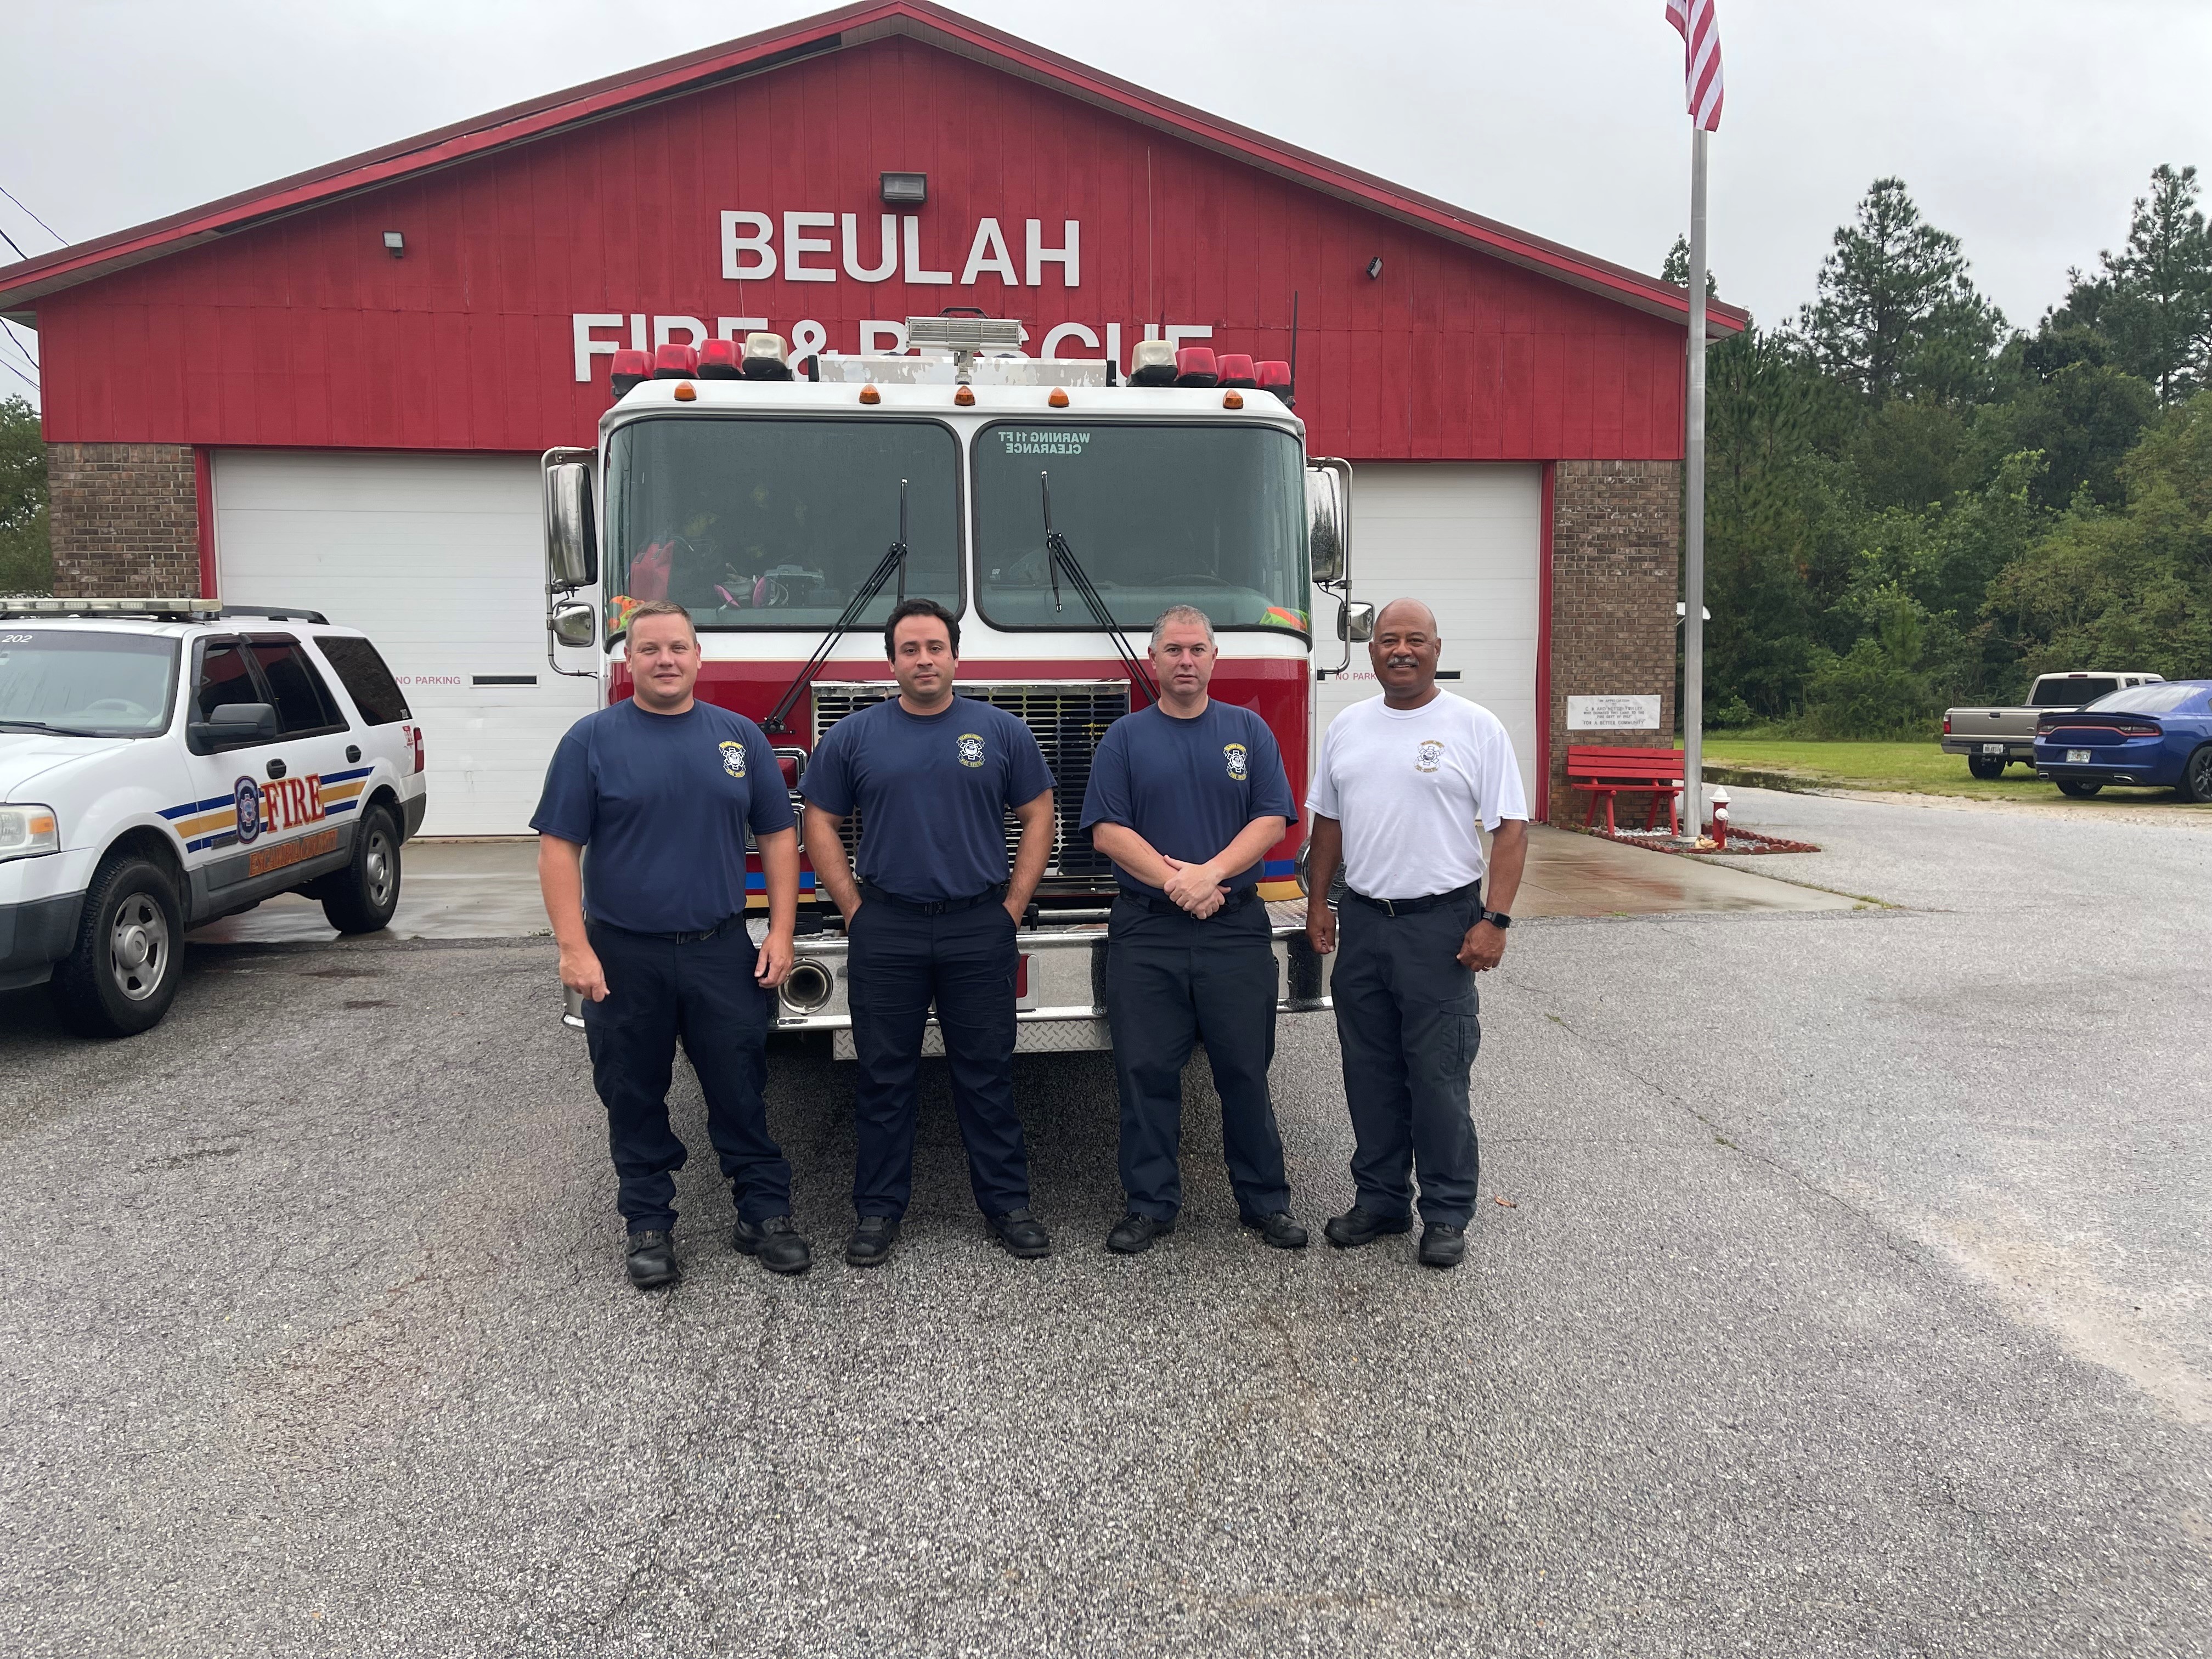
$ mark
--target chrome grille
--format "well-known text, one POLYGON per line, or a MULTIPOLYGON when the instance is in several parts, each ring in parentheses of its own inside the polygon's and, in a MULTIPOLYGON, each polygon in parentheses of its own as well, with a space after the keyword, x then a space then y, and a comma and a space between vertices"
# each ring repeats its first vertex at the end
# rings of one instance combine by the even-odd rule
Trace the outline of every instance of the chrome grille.
MULTIPOLYGON (((1079 827, 1093 753, 1109 726, 1130 710, 1127 681, 1084 681, 1011 684, 974 683, 960 685, 957 695, 999 707, 1021 720, 1036 738, 1055 781, 1055 833, 1047 877, 1091 880, 1110 878, 1111 864, 1093 848, 1089 834, 1079 827)), ((842 718, 897 695, 895 683, 818 682, 811 688, 815 744, 842 718)), ((860 815, 857 810, 844 821, 841 834, 849 856, 856 855, 861 832, 860 815)), ((1010 811, 1005 817, 1005 834, 1010 866, 1019 839, 1019 823, 1010 811)))

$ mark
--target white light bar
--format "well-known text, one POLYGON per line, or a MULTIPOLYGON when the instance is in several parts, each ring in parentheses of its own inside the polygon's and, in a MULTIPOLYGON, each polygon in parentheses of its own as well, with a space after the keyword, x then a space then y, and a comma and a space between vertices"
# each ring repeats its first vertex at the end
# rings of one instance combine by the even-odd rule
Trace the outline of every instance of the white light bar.
POLYGON ((1025 334, 1020 320, 961 316, 910 317, 906 323, 908 346, 937 348, 970 352, 1019 349, 1025 334))
POLYGON ((219 614, 222 606, 219 600, 186 598, 122 599, 118 598, 88 599, 27 599, 0 600, 0 614, 27 616, 112 615, 117 616, 209 617, 219 614))

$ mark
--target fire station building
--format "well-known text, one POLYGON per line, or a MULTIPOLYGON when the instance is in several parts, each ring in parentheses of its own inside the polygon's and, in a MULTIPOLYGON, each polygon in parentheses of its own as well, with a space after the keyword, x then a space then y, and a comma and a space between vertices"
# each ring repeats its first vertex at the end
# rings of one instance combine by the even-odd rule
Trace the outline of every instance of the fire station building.
MULTIPOLYGON (((795 354, 902 349, 903 318, 963 305, 1023 322, 1032 356, 1115 358, 1158 334, 1267 359, 1292 356, 1310 452, 1354 463, 1352 574, 1358 599, 1417 593, 1439 611, 1452 690, 1492 708, 1515 738, 1539 812, 1563 813, 1570 699, 1605 699, 1613 726, 1572 739, 1662 743, 1673 728, 1686 292, 1243 129, 920 0, 870 1, 515 106, 0 270, 0 311, 40 333, 57 592, 71 596, 183 594, 316 608, 378 640, 428 732, 432 834, 523 831, 552 744, 593 694, 546 665, 538 457, 549 447, 591 443, 616 349, 775 330, 795 354)), ((1315 596, 1318 661, 1334 664, 1334 600, 1315 596)), ((1351 676, 1321 687, 1321 719, 1373 687, 1351 676)), ((1716 306, 1715 332, 1741 328, 1742 313, 1716 306)))

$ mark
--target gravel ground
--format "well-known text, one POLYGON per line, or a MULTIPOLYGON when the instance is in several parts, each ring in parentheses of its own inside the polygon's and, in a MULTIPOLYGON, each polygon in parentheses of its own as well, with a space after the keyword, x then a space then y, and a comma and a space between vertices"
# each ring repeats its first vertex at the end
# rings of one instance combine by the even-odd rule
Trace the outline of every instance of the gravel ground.
MULTIPOLYGON (((682 1176, 687 1281, 653 1297, 623 1284, 601 1121, 539 943, 203 950, 167 1024, 130 1044, 85 1046, 56 1034, 35 998, 0 999, 0 1197, 27 1249, 0 1312, 0 1600, 11 1655, 1395 1654, 2200 1656, 2212 1647, 2212 1259, 2205 1237, 2205 990, 2212 835, 2164 823, 2069 823, 1737 791, 1736 821, 1830 849, 1745 866, 1891 902, 1887 910, 1547 922, 1516 931, 1507 968, 1485 981, 1485 1199, 1466 1268, 1425 1273, 1402 1238, 1357 1253, 1271 1254, 1236 1226, 1203 1075, 1190 1082, 1185 1227, 1144 1259, 1098 1249, 1115 1212, 1111 1074, 1098 1059, 1023 1063, 1039 1201, 1060 1252, 1022 1264, 988 1247, 935 1072, 907 1238, 889 1267, 776 1281, 731 1252, 710 1154, 682 1176)), ((1347 1200, 1348 1133, 1327 1018, 1286 1021, 1275 1077, 1300 1211, 1312 1223, 1347 1200)), ((805 1222, 831 1256, 851 1167, 846 1085, 831 1061, 784 1055, 771 1085, 805 1222)), ((685 1075, 678 1121, 705 1155, 697 1092, 685 1075)))

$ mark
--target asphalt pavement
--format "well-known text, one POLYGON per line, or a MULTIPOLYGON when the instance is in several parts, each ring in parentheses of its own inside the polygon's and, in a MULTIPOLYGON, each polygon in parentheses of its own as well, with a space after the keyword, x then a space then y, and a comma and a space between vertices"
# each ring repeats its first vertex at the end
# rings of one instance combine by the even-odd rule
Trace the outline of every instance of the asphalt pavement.
POLYGON ((836 1261, 852 1157, 847 1082, 826 1058, 779 1056, 771 1105, 823 1263, 787 1282, 733 1255, 694 1082, 681 1079, 684 1284, 648 1297, 623 1283, 603 1125, 541 941, 200 947, 170 1019, 146 1037, 102 1046, 60 1036, 34 996, 0 1000, 0 1200, 20 1241, 0 1331, 0 1644, 16 1655, 1371 1654, 2199 1656, 2212 1649, 2212 1248, 2205 1239, 2212 832, 2179 818, 2110 823, 1736 792, 1735 822, 1826 848, 1743 866, 1881 907, 1531 921, 1484 988, 1484 1198, 1463 1269, 1424 1272, 1404 1237, 1344 1254, 1318 1243, 1318 1221, 1348 1200, 1349 1133, 1328 1017, 1286 1020, 1273 1079, 1309 1252, 1270 1253, 1236 1224, 1203 1070, 1188 1082, 1184 1226, 1144 1258, 1100 1249, 1117 1211, 1111 1075, 1101 1059, 1024 1058, 1018 1076, 1053 1258, 1017 1263, 986 1243, 933 1063, 911 1215, 898 1256, 869 1274, 836 1261))

